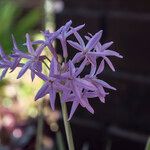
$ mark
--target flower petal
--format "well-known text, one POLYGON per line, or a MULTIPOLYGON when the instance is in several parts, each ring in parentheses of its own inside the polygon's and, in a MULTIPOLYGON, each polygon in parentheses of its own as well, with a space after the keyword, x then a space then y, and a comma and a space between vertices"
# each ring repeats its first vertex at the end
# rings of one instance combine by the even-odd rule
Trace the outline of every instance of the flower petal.
POLYGON ((45 96, 48 92, 47 89, 48 91, 49 86, 48 82, 45 82, 37 93, 35 97, 35 101, 36 100, 45 96))
POLYGON ((53 111, 55 110, 55 102, 56 96, 56 92, 53 88, 49 90, 50 98, 50 104, 53 111))
POLYGON ((80 51, 83 51, 82 45, 81 47, 77 42, 70 41, 72 40, 67 40, 68 43, 74 48, 80 51))
POLYGON ((96 75, 100 74, 100 72, 101 74, 104 69, 104 65, 105 66, 104 60, 102 60, 97 70, 96 75))
POLYGON ((22 68, 17 77, 17 79, 21 78, 27 70, 27 68, 28 70, 31 64, 31 62, 29 60, 22 68))
POLYGON ((71 108, 70 114, 68 120, 69 121, 72 117, 79 104, 77 101, 74 101, 71 108))
POLYGON ((34 50, 32 46, 32 42, 31 42, 29 34, 27 32, 26 37, 26 42, 28 50, 30 54, 34 55, 34 50))
POLYGON ((91 51, 96 45, 100 39, 102 34, 102 30, 98 32, 91 38, 86 46, 86 50, 89 51, 91 51))
POLYGON ((5 76, 8 70, 9 69, 4 69, 2 72, 1 77, 0 75, 0 80, 2 80, 5 76))
POLYGON ((112 70, 113 71, 115 71, 115 69, 113 65, 110 60, 106 57, 104 57, 104 59, 112 70))

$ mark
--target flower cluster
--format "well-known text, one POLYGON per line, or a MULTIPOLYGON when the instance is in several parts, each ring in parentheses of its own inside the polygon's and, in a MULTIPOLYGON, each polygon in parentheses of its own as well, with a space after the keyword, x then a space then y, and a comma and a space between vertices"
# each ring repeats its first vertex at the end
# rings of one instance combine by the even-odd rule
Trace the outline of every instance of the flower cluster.
POLYGON ((93 114, 94 111, 89 102, 89 99, 92 98, 98 97, 101 102, 105 103, 105 98, 108 94, 105 89, 117 90, 104 81, 97 78, 97 74, 98 75, 102 73, 106 63, 114 72, 115 70, 113 65, 108 57, 111 56, 122 58, 120 54, 108 48, 113 44, 113 42, 109 42, 101 45, 100 41, 102 34, 102 30, 93 35, 89 34, 83 38, 80 36, 79 32, 85 25, 80 25, 76 27, 72 27, 72 21, 69 21, 63 26, 54 32, 52 33, 48 30, 42 32, 43 37, 44 35, 44 40, 31 41, 29 34, 26 34, 26 41, 23 45, 27 47, 28 52, 26 53, 19 49, 16 42, 14 37, 12 35, 13 47, 13 51, 11 55, 6 55, 0 46, 0 54, 1 58, 0 63, 0 68, 2 69, 2 73, 0 79, 3 79, 6 74, 8 70, 14 71, 18 67, 22 68, 21 69, 17 77, 17 79, 21 78, 27 70, 31 70, 31 78, 33 81, 36 75, 45 82, 36 94, 35 99, 36 100, 43 97, 47 94, 49 94, 51 107, 54 111, 55 105, 56 94, 60 93, 60 97, 61 103, 72 102, 72 105, 69 117, 70 120, 79 104, 93 114), (63 62, 58 61, 56 50, 54 46, 54 41, 60 41, 63 54, 63 62), (46 47, 49 49, 52 54, 52 59, 48 58, 46 55, 42 54, 46 47), (74 50, 77 52, 73 58, 68 57, 68 50, 74 50), (83 70, 88 66, 90 66, 90 72, 83 75, 83 70), (43 67, 45 65, 49 71, 49 75, 44 74, 43 67), (69 40, 69 36, 73 35, 76 41, 69 40), (100 64, 96 62, 98 58, 102 58, 100 64), (26 58, 26 63, 22 63, 22 59, 26 58))

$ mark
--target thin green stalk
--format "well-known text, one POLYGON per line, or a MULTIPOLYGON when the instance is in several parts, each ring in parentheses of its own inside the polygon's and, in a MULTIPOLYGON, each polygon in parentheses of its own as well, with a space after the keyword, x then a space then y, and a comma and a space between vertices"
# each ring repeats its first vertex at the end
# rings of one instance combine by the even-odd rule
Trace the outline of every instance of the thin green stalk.
POLYGON ((150 150, 150 137, 149 137, 146 144, 145 150, 150 150))
POLYGON ((62 103, 64 104, 61 103, 61 105, 63 117, 64 124, 66 135, 68 146, 69 150, 75 150, 74 145, 73 139, 72 132, 70 124, 68 120, 67 108, 66 103, 62 103))
POLYGON ((36 144, 36 148, 34 149, 39 150, 43 149, 42 148, 42 144, 43 134, 43 106, 44 102, 43 101, 37 106, 39 106, 38 110, 39 108, 39 112, 38 121, 37 126, 38 124, 37 129, 36 144))

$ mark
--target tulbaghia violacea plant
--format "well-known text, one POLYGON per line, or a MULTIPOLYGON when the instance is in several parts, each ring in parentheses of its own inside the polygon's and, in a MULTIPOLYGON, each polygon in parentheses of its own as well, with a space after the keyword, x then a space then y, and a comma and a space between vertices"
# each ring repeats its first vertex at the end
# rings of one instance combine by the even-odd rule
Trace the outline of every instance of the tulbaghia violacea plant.
POLYGON ((113 44, 113 42, 109 42, 101 45, 100 41, 102 34, 102 30, 93 35, 91 34, 87 34, 84 39, 80 36, 79 32, 85 25, 80 25, 76 27, 72 27, 72 21, 68 21, 66 24, 54 32, 51 32, 47 30, 40 33, 44 36, 44 40, 31 41, 29 34, 26 34, 26 41, 23 45, 27 47, 27 53, 19 49, 16 42, 14 37, 12 35, 13 45, 13 50, 10 55, 6 55, 0 46, 0 58, 1 56, 0 64, 0 68, 3 70, 0 79, 3 79, 6 74, 8 70, 13 71, 18 67, 22 68, 18 74, 17 78, 21 78, 27 70, 31 70, 31 79, 34 80, 35 75, 44 81, 44 83, 35 96, 35 101, 43 97, 48 93, 50 98, 50 103, 52 110, 55 110, 55 104, 56 94, 58 93, 61 95, 60 98, 61 103, 66 103, 71 102, 72 104, 70 114, 68 119, 71 119, 75 111, 79 105, 86 109, 93 114, 94 110, 88 101, 92 98, 98 97, 101 102, 105 103, 105 97, 109 94, 105 90, 107 89, 116 90, 116 89, 104 81, 97 78, 97 75, 101 74, 105 67, 106 62, 112 70, 115 71, 114 67, 109 58, 109 56, 113 56, 121 58, 123 57, 120 54, 108 48, 113 44), (54 42, 58 41, 61 43, 61 49, 58 49, 63 51, 63 62, 58 61, 57 52, 54 46, 54 42), (43 53, 46 47, 47 47, 53 56, 51 59, 43 53), (72 51, 74 50, 77 52, 73 58, 68 57, 68 51, 72 51), (49 75, 44 74, 43 65, 47 67, 49 75), (83 77, 83 72, 85 68, 90 68, 89 73, 84 73, 83 77), (69 40, 70 35, 74 36, 76 41, 69 40), (101 62, 97 64, 97 58, 101 58, 101 62), (26 63, 22 63, 22 59, 26 58, 26 63))

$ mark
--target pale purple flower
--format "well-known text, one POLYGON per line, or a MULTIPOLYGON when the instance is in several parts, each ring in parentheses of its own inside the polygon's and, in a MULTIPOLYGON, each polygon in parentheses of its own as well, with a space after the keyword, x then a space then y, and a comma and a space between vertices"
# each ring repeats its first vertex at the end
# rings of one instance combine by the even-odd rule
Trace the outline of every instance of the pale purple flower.
POLYGON ((42 79, 42 81, 43 79, 45 83, 43 85, 37 93, 35 97, 35 101, 36 100, 42 97, 43 97, 47 94, 49 94, 50 98, 50 103, 52 110, 55 110, 55 104, 56 94, 57 92, 61 92, 65 90, 68 90, 68 88, 67 88, 58 81, 60 80, 57 80, 54 76, 54 74, 58 74, 58 64, 55 58, 53 58, 51 62, 49 75, 48 77, 40 72, 36 71, 34 71, 36 75, 42 79))
POLYGON ((79 105, 86 109, 93 114, 94 110, 90 104, 88 100, 92 100, 97 97, 99 98, 101 102, 105 103, 105 97, 109 94, 106 90, 116 90, 116 89, 103 80, 97 78, 102 73, 105 67, 105 61, 113 71, 115 71, 114 67, 109 57, 112 56, 123 58, 120 54, 108 48, 113 44, 113 42, 109 42, 101 45, 100 41, 102 34, 102 30, 93 35, 84 36, 87 41, 86 44, 78 32, 78 31, 84 27, 84 25, 80 25, 76 27, 72 28, 72 22, 71 20, 54 32, 51 33, 48 29, 41 34, 44 36, 44 40, 31 41, 29 34, 26 34, 26 43, 24 44, 27 48, 28 52, 26 53, 19 49, 16 42, 14 37, 12 35, 13 45, 13 50, 12 54, 7 56, 4 52, 0 46, 0 69, 2 69, 2 73, 0 79, 4 77, 9 69, 11 72, 18 67, 22 67, 20 71, 17 78, 21 78, 28 69, 31 71, 31 75, 32 81, 36 75, 44 81, 44 85, 40 88, 35 97, 35 101, 36 100, 43 97, 48 93, 50 98, 50 103, 52 110, 55 110, 55 106, 56 94, 59 93, 61 103, 66 103, 71 102, 72 106, 70 111, 69 120, 71 119, 76 110, 79 105), (61 48, 59 49, 63 51, 63 58, 64 62, 58 62, 57 52, 54 46, 54 41, 61 41, 61 48), (72 49, 69 49, 67 43, 69 43, 73 48, 77 50, 76 55, 72 59, 68 58, 68 51, 72 52, 72 49), (52 59, 48 58, 49 57, 41 54, 44 50, 46 46, 52 52, 52 59), (43 73, 43 63, 47 68, 49 74, 48 76, 43 73), (74 35, 78 42, 76 42, 69 40, 70 35, 74 35), (91 66, 89 72, 85 74, 84 70, 85 70, 87 66, 91 66), (24 57, 27 61, 23 65, 21 62, 24 57), (97 58, 102 58, 101 62, 97 64, 97 58), (36 46, 36 49, 33 48, 33 45, 36 46), (48 60, 48 65, 45 60, 46 59, 48 60))
MULTIPOLYGON (((113 43, 112 41, 110 42, 108 42, 104 44, 102 44, 99 42, 95 45, 94 50, 94 51, 98 53, 94 53, 91 55, 98 57, 102 57, 106 62, 112 70, 113 71, 115 71, 115 69, 112 63, 108 57, 109 56, 114 56, 119 58, 123 58, 123 56, 119 54, 119 53, 112 50, 108 49, 113 43)), ((89 34, 89 36, 85 36, 85 37, 88 41, 93 37, 92 34, 89 34)))
POLYGON ((21 52, 20 54, 20 51, 16 51, 18 52, 18 56, 20 56, 24 58, 28 59, 28 60, 24 65, 18 75, 17 78, 18 79, 23 76, 25 72, 29 69, 31 70, 31 75, 32 80, 34 79, 35 75, 35 74, 32 70, 38 70, 36 71, 41 72, 42 70, 42 60, 40 60, 44 58, 39 55, 42 53, 42 52, 44 48, 44 45, 42 45, 38 47, 37 48, 35 51, 32 45, 32 41, 31 43, 29 34, 26 34, 26 43, 29 54, 28 54, 21 52))
POLYGON ((76 32, 84 27, 84 23, 83 25, 80 25, 74 28, 71 28, 72 21, 71 20, 69 21, 64 25, 60 35, 58 37, 59 41, 60 40, 62 47, 63 53, 63 57, 66 58, 68 57, 67 43, 66 40, 69 36, 75 32, 76 32))

